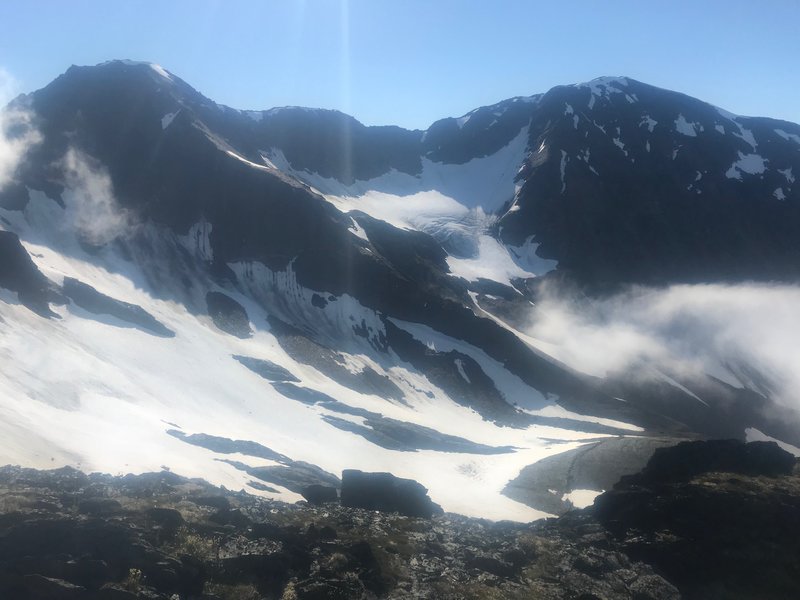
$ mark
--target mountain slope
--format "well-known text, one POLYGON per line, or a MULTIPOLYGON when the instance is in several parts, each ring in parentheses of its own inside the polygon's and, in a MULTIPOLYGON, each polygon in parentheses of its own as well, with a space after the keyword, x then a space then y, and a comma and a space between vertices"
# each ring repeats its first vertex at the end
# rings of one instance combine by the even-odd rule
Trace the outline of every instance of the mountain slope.
MULTIPOLYGON (((556 474, 577 471, 595 454, 583 451, 624 434, 643 443, 602 445, 613 469, 590 482, 595 488, 641 466, 657 444, 695 436, 744 437, 746 428, 799 445, 795 414, 778 422, 769 416, 774 399, 733 377, 671 373, 665 365, 654 380, 628 371, 595 377, 554 359, 546 344, 525 334, 525 323, 542 282, 563 276, 585 286, 629 280, 641 263, 611 260, 628 252, 624 245, 585 253, 583 223, 607 223, 600 209, 584 221, 564 218, 590 197, 615 209, 607 190, 647 179, 655 167, 637 157, 573 119, 581 98, 609 124, 659 102, 701 119, 675 103, 684 98, 632 82, 606 81, 510 100, 436 123, 424 132, 365 127, 342 113, 293 108, 243 112, 217 105, 156 64, 114 61, 93 67, 73 67, 44 89, 15 101, 15 109, 29 111, 43 141, 31 150, 0 198, 3 235, 2 260, 18 266, 0 282, 1 385, 5 461, 38 466, 56 463, 115 473, 169 468, 188 476, 283 499, 298 499, 303 486, 335 482, 340 470, 388 471, 421 481, 446 510, 493 518, 528 519, 561 511, 578 502, 587 483, 556 474), (525 467, 559 454, 569 458, 545 465, 561 484, 507 497, 502 494, 525 467), (584 151, 586 169, 558 168, 565 151, 579 152, 574 134, 625 158, 584 151), (547 211, 548 191, 562 187, 567 201, 547 211), (36 281, 37 305, 30 303, 17 281, 36 281), (620 85, 635 88, 631 94, 607 92, 620 85), (625 173, 604 173, 603 159, 625 173)), ((752 132, 771 168, 757 182, 739 167, 727 190, 743 184, 759 193, 773 184, 773 168, 792 173, 795 126, 784 124, 783 145, 754 125, 722 137, 738 148, 752 132)), ((652 276, 667 282, 674 274, 662 265, 660 238, 652 236, 652 276)), ((748 242, 747 247, 792 257, 788 240, 748 242)), ((685 151, 708 140, 682 126, 663 135, 689 137, 685 151)), ((725 255, 706 254, 705 265, 720 265, 743 249, 725 246, 725 255)), ((660 153, 653 162, 678 182, 684 171, 667 169, 660 153)), ((794 206, 796 194, 787 184, 781 206, 794 206)), ((729 275, 709 266, 710 279, 729 275)))

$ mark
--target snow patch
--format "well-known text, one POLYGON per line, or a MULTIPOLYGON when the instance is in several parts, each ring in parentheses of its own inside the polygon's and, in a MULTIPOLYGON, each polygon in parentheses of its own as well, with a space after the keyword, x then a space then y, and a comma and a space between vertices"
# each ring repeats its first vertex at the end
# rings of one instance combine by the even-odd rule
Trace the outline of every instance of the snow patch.
POLYGON ((526 124, 506 146, 489 156, 477 157, 463 164, 452 164, 436 162, 422 157, 422 172, 417 176, 393 170, 371 180, 358 180, 349 186, 331 178, 325 178, 316 173, 294 170, 280 151, 270 150, 265 156, 282 171, 306 183, 343 211, 360 210, 378 219, 389 221, 384 217, 408 212, 404 207, 408 202, 409 197, 429 195, 436 204, 448 203, 454 207, 460 205, 459 215, 466 208, 481 208, 486 212, 494 212, 514 197, 515 189, 514 179, 524 159, 528 141, 528 128, 526 124))
POLYGON ((742 172, 753 175, 762 174, 766 169, 766 164, 768 160, 757 154, 745 154, 738 152, 739 159, 735 161, 725 174, 728 179, 742 179, 742 172))
POLYGON ((746 442, 761 441, 774 442, 784 450, 792 454, 796 457, 800 457, 800 448, 767 435, 755 428, 745 428, 745 438, 746 442))
POLYGON ((562 495, 562 501, 569 501, 575 508, 579 509, 586 508, 592 505, 597 497, 603 493, 603 491, 599 491, 586 489, 575 489, 562 495))
POLYGON ((180 110, 170 113, 168 113, 161 118, 161 125, 163 131, 169 126, 180 111, 180 110))
POLYGON ((699 130, 702 133, 703 127, 698 123, 687 121, 685 117, 681 114, 679 114, 675 122, 676 131, 681 134, 690 137, 696 137, 699 130))
POLYGON ((210 240, 210 236, 212 231, 212 225, 204 220, 193 225, 186 236, 177 236, 183 246, 199 259, 206 262, 212 262, 214 256, 210 240))
POLYGON ((351 217, 352 226, 347 229, 357 237, 369 243, 369 239, 367 235, 365 230, 360 226, 356 220, 351 217))
POLYGON ((226 153, 230 156, 248 165, 257 169, 263 170, 267 170, 271 169, 268 166, 255 163, 241 156, 230 150, 226 150, 226 153))
POLYGON ((348 352, 362 352, 362 347, 349 347, 342 342, 352 338, 355 326, 365 329, 363 336, 374 348, 381 348, 385 339, 385 328, 381 319, 374 311, 363 306, 354 298, 346 294, 336 297, 322 291, 305 288, 299 284, 291 261, 284 271, 273 271, 262 263, 249 261, 228 263, 244 290, 263 306, 269 306, 272 312, 288 323, 303 323, 311 327, 318 338, 348 352), (315 295, 324 297, 328 300, 322 308, 312 301, 315 295))
POLYGON ((703 405, 708 406, 708 403, 703 400, 693 392, 683 385, 671 377, 657 369, 651 369, 656 374, 658 378, 662 379, 672 386, 679 389, 688 395, 694 398, 703 404, 703 405))
POLYGON ((526 410, 525 412, 532 415, 537 416, 568 419, 599 424, 614 428, 627 430, 635 432, 645 432, 644 428, 621 421, 593 416, 587 415, 582 415, 566 409, 557 404, 551 404, 542 408, 533 410, 526 410))
POLYGON ((800 135, 788 133, 780 129, 776 129, 775 131, 779 136, 788 141, 792 141, 800 145, 800 135))
POLYGON ((459 358, 456 358, 454 362, 461 377, 469 384, 471 384, 471 381, 466 373, 464 369, 463 361, 459 358))
POLYGON ((537 253, 539 244, 533 241, 535 236, 531 235, 519 246, 508 245, 506 246, 509 251, 511 256, 518 266, 525 271, 541 276, 556 269, 558 262, 552 259, 541 258, 537 253))
POLYGON ((159 75, 171 81, 172 77, 164 68, 157 64, 153 63, 149 63, 150 68, 159 75))
MULTIPOLYGON (((418 341, 439 352, 446 352, 455 351, 468 356, 477 362, 486 375, 492 379, 496 387, 508 403, 526 409, 534 410, 551 403, 542 393, 527 385, 517 376, 512 374, 499 362, 489 356, 482 350, 468 343, 450 337, 422 324, 403 321, 390 316, 389 320, 401 329, 409 333, 418 341)), ((578 439, 583 439, 583 434, 578 434, 578 439)), ((570 436, 577 433, 573 431, 570 436)))
POLYGON ((508 248, 502 245, 499 241, 487 234, 480 234, 478 238, 478 248, 477 255, 472 258, 459 258, 449 255, 446 260, 451 274, 471 282, 475 282, 481 279, 491 280, 512 287, 510 279, 519 278, 525 279, 535 277, 536 274, 528 271, 523 268, 515 261, 508 248))
POLYGON ((735 122, 739 130, 737 134, 736 130, 732 132, 734 136, 738 137, 747 143, 755 151, 757 147, 757 143, 753 134, 752 131, 743 127, 737 122, 735 122))
POLYGON ((642 119, 639 126, 646 125, 650 133, 652 133, 655 127, 659 123, 648 115, 643 115, 642 119))

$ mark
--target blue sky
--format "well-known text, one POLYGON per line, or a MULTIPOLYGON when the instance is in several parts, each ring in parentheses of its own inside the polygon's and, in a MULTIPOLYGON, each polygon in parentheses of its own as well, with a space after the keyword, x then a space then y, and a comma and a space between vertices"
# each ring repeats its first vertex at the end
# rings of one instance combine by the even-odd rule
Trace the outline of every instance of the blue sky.
POLYGON ((6 0, 0 3, 0 67, 14 78, 18 92, 41 88, 72 64, 95 64, 114 57, 158 62, 214 100, 237 108, 258 109, 291 104, 341 109, 367 124, 393 124, 422 129, 440 117, 460 115, 474 108, 514 96, 543 92, 555 85, 585 81, 601 75, 623 75, 693 95, 739 114, 769 116, 800 122, 800 84, 798 80, 800 0, 743 1, 623 0, 557 2, 446 0, 346 0, 214 1, 6 0))

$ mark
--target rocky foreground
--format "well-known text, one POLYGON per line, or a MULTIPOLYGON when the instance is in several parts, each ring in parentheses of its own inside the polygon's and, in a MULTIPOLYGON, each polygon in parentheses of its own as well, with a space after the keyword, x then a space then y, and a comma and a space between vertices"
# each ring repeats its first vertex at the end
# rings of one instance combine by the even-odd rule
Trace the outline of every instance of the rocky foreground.
MULTIPOLYGON (((0 469, 0 599, 152 599, 189 600, 430 598, 435 599, 548 598, 612 599, 733 598, 788 598, 800 595, 800 471, 794 458, 772 443, 690 442, 658 450, 642 473, 625 478, 586 510, 576 510, 560 518, 526 524, 499 523, 435 513, 429 518, 344 506, 338 502, 285 504, 225 490, 166 472, 120 477, 83 473, 67 468, 45 472, 9 466, 0 469)), ((354 500, 362 505, 380 506, 378 496, 354 500)))

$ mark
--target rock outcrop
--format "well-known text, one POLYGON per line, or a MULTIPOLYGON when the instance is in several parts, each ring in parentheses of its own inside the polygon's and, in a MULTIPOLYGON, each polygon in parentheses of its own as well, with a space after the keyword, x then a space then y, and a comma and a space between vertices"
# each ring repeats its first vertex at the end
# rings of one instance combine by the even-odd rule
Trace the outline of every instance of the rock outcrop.
POLYGON ((431 501, 424 486, 413 480, 399 478, 389 473, 367 473, 356 470, 345 470, 342 474, 341 501, 343 506, 388 512, 396 512, 402 515, 429 518, 435 514, 442 514, 442 508, 431 501))
POLYGON ((610 491, 597 498, 593 510, 595 517, 613 536, 613 543, 630 557, 652 565, 673 583, 689 598, 794 598, 800 590, 800 544, 800 471, 794 457, 771 442, 745 443, 733 440, 701 442, 686 442, 670 448, 658 449, 642 473, 625 477, 610 491))
POLYGON ((435 599, 537 598, 678 599, 678 591, 649 567, 614 549, 591 548, 587 539, 570 539, 566 533, 532 524, 496 523, 449 514, 422 518, 328 504, 318 507, 301 503, 290 505, 213 487, 198 480, 187 480, 167 472, 134 476, 87 475, 68 468, 48 472, 8 467, 0 468, 0 599, 160 600, 325 599, 435 599))

